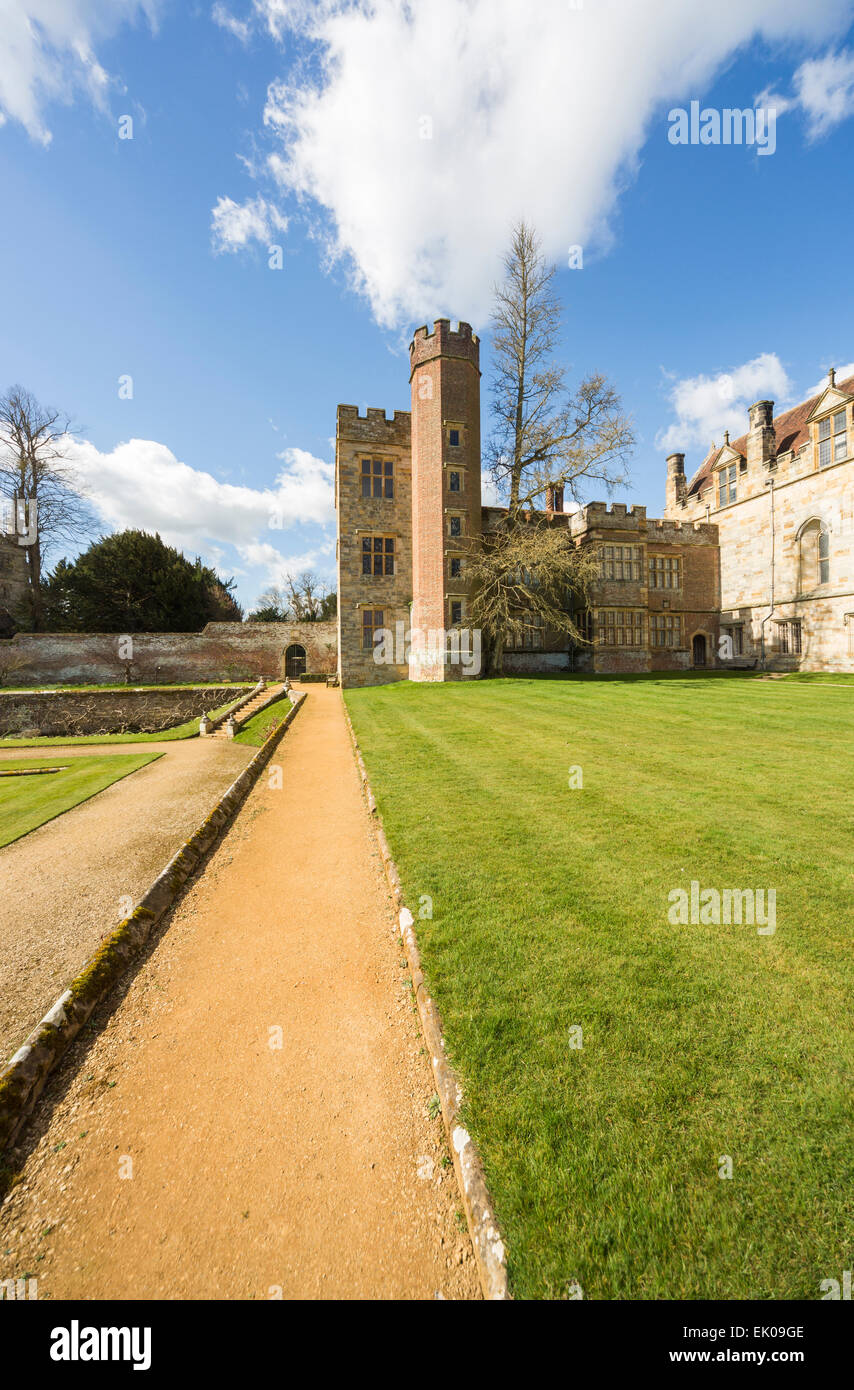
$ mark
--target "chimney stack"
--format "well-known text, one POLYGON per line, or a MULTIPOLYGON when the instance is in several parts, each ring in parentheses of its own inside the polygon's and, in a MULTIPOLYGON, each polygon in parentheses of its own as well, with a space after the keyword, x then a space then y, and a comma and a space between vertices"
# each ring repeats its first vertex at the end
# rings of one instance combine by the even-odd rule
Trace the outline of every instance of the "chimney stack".
POLYGON ((546 500, 546 508, 549 513, 563 513, 564 507, 564 489, 562 485, 550 484, 547 489, 546 500))
POLYGON ((667 457, 666 464, 667 471, 666 494, 666 510, 668 514, 677 508, 685 507, 687 500, 687 484, 684 469, 684 453, 673 453, 667 457))
POLYGON ((749 428, 746 450, 748 467, 754 464, 769 466, 775 460, 777 451, 776 434, 773 419, 774 401, 763 400, 755 403, 749 409, 749 428))

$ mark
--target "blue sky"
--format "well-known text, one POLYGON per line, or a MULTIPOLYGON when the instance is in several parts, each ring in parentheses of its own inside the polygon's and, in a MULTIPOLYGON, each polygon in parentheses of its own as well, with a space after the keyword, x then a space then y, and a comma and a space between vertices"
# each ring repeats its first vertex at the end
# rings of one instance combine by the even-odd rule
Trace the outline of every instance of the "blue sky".
POLYGON ((118 0, 12 0, 0 61, 3 317, 0 333, 0 387, 18 382, 73 416, 84 442, 76 457, 104 527, 143 524, 236 577, 245 604, 288 567, 335 574, 331 470, 336 403, 408 408, 406 345, 415 325, 439 315, 468 318, 483 335, 482 367, 489 375, 488 299, 512 221, 523 214, 540 229, 566 306, 563 353, 573 379, 601 368, 618 388, 639 433, 629 498, 662 509, 664 452, 682 446, 690 472, 725 426, 742 432, 746 405, 762 395, 790 404, 812 390, 828 367, 852 362, 851 152, 854 91, 852 5, 841 0, 746 0, 709 9, 670 0, 589 0, 575 9, 564 0, 424 0, 408 10, 395 0, 233 0, 230 6, 118 0), (668 112, 695 99, 712 108, 773 106, 778 112, 774 155, 743 146, 675 146, 668 141, 668 112), (583 270, 566 268, 571 245, 583 246, 583 270), (121 117, 131 115, 133 139, 119 139, 121 117), (269 267, 270 245, 281 246, 281 270, 269 267))

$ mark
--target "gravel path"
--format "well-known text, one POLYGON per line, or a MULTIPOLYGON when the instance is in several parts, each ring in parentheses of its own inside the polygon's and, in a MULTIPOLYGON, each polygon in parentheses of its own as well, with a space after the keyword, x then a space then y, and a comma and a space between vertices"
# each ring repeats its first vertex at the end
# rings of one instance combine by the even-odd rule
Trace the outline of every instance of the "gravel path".
POLYGON ((0 761, 16 761, 30 758, 37 759, 53 759, 58 763, 65 762, 70 758, 96 756, 111 756, 149 751, 154 752, 170 752, 184 745, 191 746, 205 746, 207 740, 190 739, 186 740, 158 741, 130 743, 79 745, 48 745, 26 748, 0 748, 0 761))
POLYGON ((458 1195, 440 1118, 431 1114, 432 1077, 421 1039, 396 926, 360 790, 338 690, 313 689, 272 763, 283 770, 281 789, 268 768, 200 877, 193 882, 128 987, 97 1012, 98 1031, 76 1041, 38 1105, 19 1163, 22 1175, 0 1212, 0 1278, 35 1273, 41 1298, 477 1298, 479 1289, 468 1236, 458 1228, 458 1195))
MULTIPOLYGON (((120 899, 137 900, 250 759, 255 750, 247 746, 195 739, 162 744, 94 745, 92 754, 164 750, 162 757, 0 851, 0 1057, 11 1055, 108 933, 125 915, 120 899)), ((83 749, 57 749, 57 763, 84 753, 83 749)), ((53 757, 49 749, 30 750, 36 757, 53 757)))

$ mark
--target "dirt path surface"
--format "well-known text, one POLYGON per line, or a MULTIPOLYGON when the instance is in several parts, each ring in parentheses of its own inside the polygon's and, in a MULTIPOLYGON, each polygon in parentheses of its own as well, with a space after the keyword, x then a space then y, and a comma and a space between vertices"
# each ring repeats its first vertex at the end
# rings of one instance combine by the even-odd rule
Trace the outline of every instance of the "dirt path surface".
POLYGON ((478 1298, 472 1247, 460 1228, 459 1198, 439 1118, 430 1104, 433 1088, 396 927, 355 768, 338 691, 314 687, 277 753, 201 876, 194 881, 123 996, 106 1002, 87 1041, 79 1039, 47 1089, 28 1131, 27 1152, 10 1155, 22 1173, 0 1213, 0 1278, 35 1275, 41 1298, 424 1298, 478 1298))
MULTIPOLYGON (((109 932, 128 912, 127 898, 135 902, 206 815, 257 750, 243 745, 196 739, 163 744, 164 756, 0 850, 0 1058, 12 1054, 109 932)), ((95 746, 93 752, 158 751, 156 744, 95 746)))

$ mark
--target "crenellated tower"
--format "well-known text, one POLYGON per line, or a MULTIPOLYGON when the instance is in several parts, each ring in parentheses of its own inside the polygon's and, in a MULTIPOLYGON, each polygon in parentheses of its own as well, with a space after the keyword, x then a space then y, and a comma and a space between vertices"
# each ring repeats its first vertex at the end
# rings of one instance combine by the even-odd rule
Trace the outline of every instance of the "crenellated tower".
POLYGON ((468 627, 469 586, 466 572, 469 556, 481 533, 481 464, 479 339, 464 321, 453 331, 448 319, 437 319, 431 333, 426 326, 417 329, 410 347, 413 631, 411 679, 442 680, 460 675, 460 667, 446 665, 439 652, 434 658, 427 654, 428 633, 468 627))

